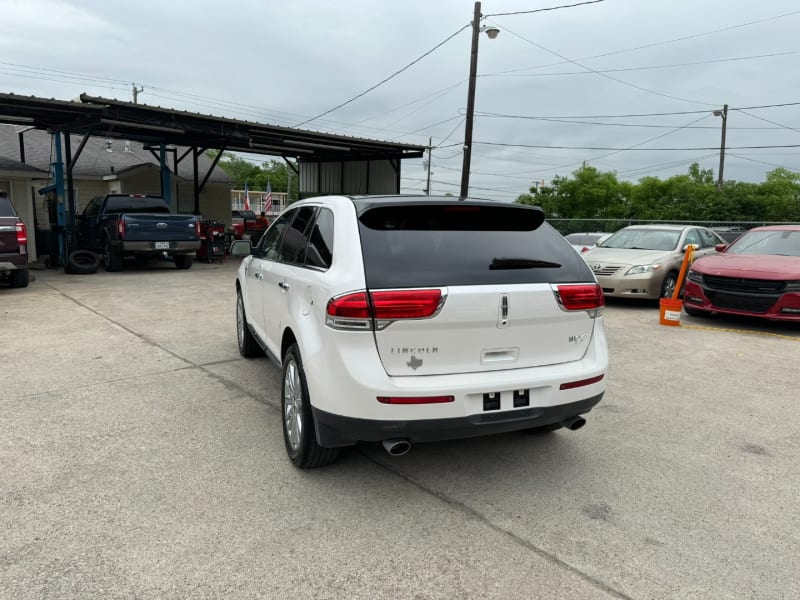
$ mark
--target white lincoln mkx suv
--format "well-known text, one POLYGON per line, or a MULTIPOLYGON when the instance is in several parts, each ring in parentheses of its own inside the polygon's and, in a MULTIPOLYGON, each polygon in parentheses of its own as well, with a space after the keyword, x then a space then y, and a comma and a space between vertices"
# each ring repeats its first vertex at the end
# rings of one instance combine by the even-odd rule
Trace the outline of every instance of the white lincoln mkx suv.
POLYGON ((390 454, 404 454, 414 442, 451 439, 526 429, 545 431, 566 427, 577 430, 605 392, 608 355, 602 315, 603 294, 587 264, 547 222, 539 207, 442 197, 382 196, 357 197, 331 196, 302 200, 283 211, 252 250, 248 241, 233 242, 232 255, 246 255, 237 272, 237 334, 240 353, 248 358, 265 353, 282 368, 282 415, 286 450, 294 465, 303 468, 323 466, 335 460, 341 448, 360 442, 382 442, 390 454))

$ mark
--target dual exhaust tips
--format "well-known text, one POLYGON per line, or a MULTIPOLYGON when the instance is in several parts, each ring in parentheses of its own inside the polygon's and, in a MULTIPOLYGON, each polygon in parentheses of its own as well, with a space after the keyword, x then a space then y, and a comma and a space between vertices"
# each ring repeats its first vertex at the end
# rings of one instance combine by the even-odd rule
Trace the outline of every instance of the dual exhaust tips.
MULTIPOLYGON (((410 451, 411 443, 408 439, 402 438, 393 438, 382 441, 382 444, 387 453, 391 456, 401 456, 406 454, 410 451)), ((579 415, 566 419, 560 423, 561 426, 572 431, 575 431, 581 428, 586 424, 586 419, 579 415)))

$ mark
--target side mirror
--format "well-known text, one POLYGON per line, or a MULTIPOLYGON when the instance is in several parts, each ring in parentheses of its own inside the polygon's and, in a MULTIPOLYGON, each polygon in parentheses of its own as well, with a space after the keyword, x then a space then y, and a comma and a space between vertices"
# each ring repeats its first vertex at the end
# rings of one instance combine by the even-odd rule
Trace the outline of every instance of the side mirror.
POLYGON ((720 244, 716 244, 714 248, 716 252, 724 252, 727 247, 727 244, 721 243, 720 244))
POLYGON ((253 248, 248 240, 237 240, 232 243, 229 251, 231 256, 239 256, 241 257, 250 255, 253 251, 253 248))

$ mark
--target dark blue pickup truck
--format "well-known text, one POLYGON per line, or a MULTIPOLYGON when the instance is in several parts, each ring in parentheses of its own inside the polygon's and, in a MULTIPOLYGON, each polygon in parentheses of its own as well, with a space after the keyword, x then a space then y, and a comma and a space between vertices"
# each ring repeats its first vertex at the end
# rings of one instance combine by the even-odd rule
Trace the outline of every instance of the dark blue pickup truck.
POLYGON ((100 253, 106 271, 120 271, 123 267, 125 256, 144 258, 167 255, 172 257, 177 268, 186 270, 191 267, 195 253, 200 247, 199 222, 197 216, 184 214, 171 214, 168 203, 161 197, 142 195, 111 194, 93 198, 78 218, 76 235, 79 248, 100 253))

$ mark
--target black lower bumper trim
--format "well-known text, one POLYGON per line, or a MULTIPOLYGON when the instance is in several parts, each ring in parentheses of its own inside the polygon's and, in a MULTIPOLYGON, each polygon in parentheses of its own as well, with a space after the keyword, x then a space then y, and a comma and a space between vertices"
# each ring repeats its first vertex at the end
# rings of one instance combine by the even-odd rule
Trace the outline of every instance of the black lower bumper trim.
POLYGON ((514 431, 557 423, 571 417, 589 412, 604 397, 602 393, 595 396, 576 402, 554 406, 536 407, 502 412, 484 413, 459 418, 419 420, 381 420, 359 419, 337 415, 314 408, 313 412, 318 443, 324 447, 337 447, 354 445, 357 441, 374 442, 392 438, 403 438, 413 442, 424 442, 466 438, 514 431))

